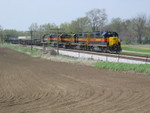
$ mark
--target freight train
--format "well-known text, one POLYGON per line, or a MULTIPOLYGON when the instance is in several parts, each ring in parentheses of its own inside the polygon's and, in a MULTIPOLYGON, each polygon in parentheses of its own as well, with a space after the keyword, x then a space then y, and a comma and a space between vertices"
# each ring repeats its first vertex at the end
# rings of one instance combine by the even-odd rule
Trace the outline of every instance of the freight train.
POLYGON ((107 32, 100 32, 82 33, 73 33, 75 34, 68 33, 58 34, 60 35, 54 34, 46 34, 42 37, 41 42, 41 43, 45 43, 55 47, 56 46, 63 47, 61 48, 76 49, 86 50, 95 51, 99 51, 113 53, 117 53, 121 52, 121 45, 119 37, 117 33, 115 32, 105 31, 107 32))
POLYGON ((18 44, 27 45, 31 45, 42 46, 41 39, 32 39, 34 40, 28 39, 18 39, 14 38, 12 39, 6 38, 4 41, 7 43, 18 44))
POLYGON ((84 50, 95 51, 99 51, 111 53, 117 53, 121 52, 121 45, 119 37, 117 33, 115 32, 106 31, 104 32, 100 32, 82 33, 71 33, 53 34, 47 34, 43 35, 41 39, 28 40, 12 39, 7 39, 4 41, 15 44, 32 45, 36 45, 40 46, 44 44, 45 45, 49 45, 55 47, 57 46, 61 48, 76 49, 84 50))

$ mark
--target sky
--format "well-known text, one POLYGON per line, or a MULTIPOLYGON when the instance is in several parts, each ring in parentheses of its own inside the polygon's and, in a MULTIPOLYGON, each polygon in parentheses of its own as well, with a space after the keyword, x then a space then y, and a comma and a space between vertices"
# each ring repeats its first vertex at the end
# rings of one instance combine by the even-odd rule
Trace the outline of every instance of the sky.
POLYGON ((86 12, 87 12, 93 9, 105 9, 108 16, 108 18, 109 22, 112 18, 116 18, 118 17, 124 19, 130 19, 135 17, 140 14, 144 14, 148 17, 150 18, 150 0, 0 0, 0 25, 1 25, 3 29, 13 29, 21 31, 25 31, 29 30, 29 26, 33 23, 38 23, 36 24, 41 25, 49 23, 56 23, 54 24, 59 25, 62 23, 66 22, 70 23, 72 21, 77 19, 78 18, 86 16, 86 12))

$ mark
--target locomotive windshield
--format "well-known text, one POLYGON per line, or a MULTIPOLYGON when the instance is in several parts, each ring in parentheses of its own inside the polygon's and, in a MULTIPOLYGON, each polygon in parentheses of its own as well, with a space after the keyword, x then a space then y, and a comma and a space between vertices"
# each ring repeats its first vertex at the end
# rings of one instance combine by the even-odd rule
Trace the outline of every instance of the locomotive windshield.
POLYGON ((102 35, 104 38, 114 37, 118 37, 118 34, 115 32, 103 32, 102 35))
POLYGON ((100 33, 96 33, 95 38, 99 38, 101 35, 100 33))
POLYGON ((57 38, 57 35, 56 34, 52 34, 51 33, 50 38, 57 38))
POLYGON ((101 33, 91 33, 90 36, 92 38, 100 38, 101 37, 101 33))

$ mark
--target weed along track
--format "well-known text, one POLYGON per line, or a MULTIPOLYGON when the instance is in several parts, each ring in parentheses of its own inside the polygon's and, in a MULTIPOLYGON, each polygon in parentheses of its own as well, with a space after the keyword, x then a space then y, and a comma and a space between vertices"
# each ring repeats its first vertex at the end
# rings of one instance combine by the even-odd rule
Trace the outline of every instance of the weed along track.
POLYGON ((137 74, 130 72, 119 72, 107 70, 99 69, 91 67, 80 65, 57 62, 36 58, 31 57, 22 53, 16 52, 9 49, 4 49, 0 49, 0 113, 150 113, 150 76, 142 74, 137 74))

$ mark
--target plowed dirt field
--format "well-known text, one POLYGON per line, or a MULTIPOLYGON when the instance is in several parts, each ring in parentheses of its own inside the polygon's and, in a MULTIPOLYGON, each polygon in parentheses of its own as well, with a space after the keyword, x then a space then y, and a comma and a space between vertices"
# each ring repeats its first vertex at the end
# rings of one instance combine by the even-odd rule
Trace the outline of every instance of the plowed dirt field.
POLYGON ((9 49, 0 49, 0 113, 150 113, 150 76, 142 74, 137 74, 130 72, 119 72, 107 70, 99 69, 92 67, 84 66, 73 64, 55 62, 38 58, 34 58, 19 52, 13 51, 9 49))

